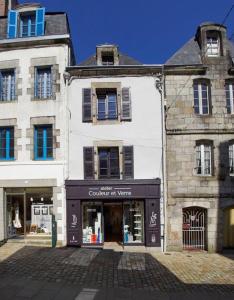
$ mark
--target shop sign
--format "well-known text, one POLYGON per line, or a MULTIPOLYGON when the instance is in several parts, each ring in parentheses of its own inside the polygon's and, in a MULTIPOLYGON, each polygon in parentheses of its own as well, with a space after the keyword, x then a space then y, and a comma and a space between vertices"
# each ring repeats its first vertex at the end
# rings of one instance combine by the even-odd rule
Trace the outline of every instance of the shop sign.
POLYGON ((132 188, 130 187, 123 187, 105 186, 102 186, 98 187, 89 187, 88 193, 89 197, 95 198, 110 197, 131 197, 132 195, 132 188))

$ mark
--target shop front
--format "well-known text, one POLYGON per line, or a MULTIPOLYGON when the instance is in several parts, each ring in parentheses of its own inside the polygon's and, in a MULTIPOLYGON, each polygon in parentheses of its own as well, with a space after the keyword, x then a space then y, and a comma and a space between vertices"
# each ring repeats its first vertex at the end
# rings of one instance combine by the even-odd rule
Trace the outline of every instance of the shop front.
POLYGON ((150 247, 160 247, 160 179, 153 180, 104 181, 92 181, 70 180, 66 181, 67 207, 67 244, 71 246, 80 246, 84 245, 95 246, 101 246, 106 242, 116 242, 123 245, 144 245, 150 247))
POLYGON ((52 230, 52 219, 53 209, 52 188, 5 188, 6 210, 6 238, 8 239, 33 236, 51 236, 52 230))

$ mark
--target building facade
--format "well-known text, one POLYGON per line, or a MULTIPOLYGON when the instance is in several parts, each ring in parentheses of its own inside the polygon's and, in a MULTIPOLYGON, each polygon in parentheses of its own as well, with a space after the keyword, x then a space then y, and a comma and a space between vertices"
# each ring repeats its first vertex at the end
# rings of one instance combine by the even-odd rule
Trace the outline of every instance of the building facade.
POLYGON ((65 85, 63 74, 67 66, 73 62, 73 58, 68 21, 65 13, 45 13, 45 8, 35 4, 17 5, 0 19, 0 154, 0 240, 25 237, 30 238, 50 239, 52 230, 52 214, 54 214, 57 224, 57 233, 58 245, 66 244, 66 234, 64 225, 66 208, 64 183, 66 171, 66 144, 67 138, 65 120, 66 116, 65 85))
POLYGON ((167 250, 198 249, 212 251, 220 251, 226 247, 234 247, 234 234, 233 229, 234 219, 233 156, 234 125, 233 112, 233 86, 234 81, 233 70, 234 45, 227 37, 226 28, 220 24, 204 23, 198 29, 195 37, 189 41, 166 62, 165 69, 166 129, 167 142, 166 151, 167 161, 166 165, 167 183, 167 241, 167 250))
POLYGON ((102 245, 107 242, 116 242, 126 245, 142 245, 160 247, 160 189, 162 174, 162 135, 161 112, 161 96, 156 84, 161 74, 161 66, 146 66, 121 53, 116 45, 101 45, 96 47, 96 54, 85 61, 81 65, 67 68, 68 103, 70 113, 69 128, 69 162, 68 179, 66 183, 67 211, 67 245, 102 245))

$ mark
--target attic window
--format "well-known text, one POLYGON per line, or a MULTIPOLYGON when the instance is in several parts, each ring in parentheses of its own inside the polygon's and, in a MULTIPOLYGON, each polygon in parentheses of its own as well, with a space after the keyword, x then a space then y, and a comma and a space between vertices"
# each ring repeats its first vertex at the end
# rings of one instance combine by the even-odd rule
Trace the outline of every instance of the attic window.
POLYGON ((219 37, 218 32, 214 31, 211 31, 207 32, 207 56, 212 57, 216 57, 220 55, 220 41, 219 37))
POLYGON ((112 52, 102 52, 102 65, 114 65, 114 53, 112 52))

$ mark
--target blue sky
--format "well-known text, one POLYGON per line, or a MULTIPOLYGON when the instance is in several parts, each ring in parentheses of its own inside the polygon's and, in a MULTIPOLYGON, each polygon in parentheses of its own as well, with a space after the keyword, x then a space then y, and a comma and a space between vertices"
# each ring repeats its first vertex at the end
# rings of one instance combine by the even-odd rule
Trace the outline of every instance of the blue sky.
MULTIPOLYGON (((113 43, 119 45, 120 51, 133 57, 144 63, 163 63, 192 36, 194 35, 197 27, 201 22, 208 21, 213 21, 221 23, 229 10, 234 3, 234 0, 137 0, 47 0, 29 1, 19 0, 20 3, 29 2, 39 2, 46 7, 46 11, 64 11, 68 13, 77 62, 79 63, 95 52, 95 45, 105 43, 113 43)), ((225 25, 228 27, 228 37, 234 33, 234 8, 225 25)))

